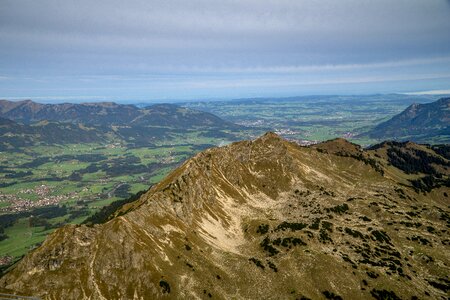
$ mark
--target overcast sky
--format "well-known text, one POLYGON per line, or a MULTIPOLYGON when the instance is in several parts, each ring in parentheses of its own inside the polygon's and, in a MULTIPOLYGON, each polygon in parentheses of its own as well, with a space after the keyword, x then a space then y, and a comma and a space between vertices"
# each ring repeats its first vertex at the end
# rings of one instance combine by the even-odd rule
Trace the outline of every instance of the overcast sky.
POLYGON ((320 94, 358 94, 450 90, 450 0, 328 0, 307 1, 303 0, 238 0, 122 1, 0 0, 0 98, 29 98, 37 100, 105 100, 154 101, 184 99, 213 99, 320 94))

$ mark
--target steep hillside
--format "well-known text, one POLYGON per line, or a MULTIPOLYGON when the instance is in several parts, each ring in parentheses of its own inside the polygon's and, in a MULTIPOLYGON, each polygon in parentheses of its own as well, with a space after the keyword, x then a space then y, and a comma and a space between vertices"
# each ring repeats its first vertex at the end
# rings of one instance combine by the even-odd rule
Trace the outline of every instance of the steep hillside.
POLYGON ((92 142, 103 143, 113 143, 120 142, 131 147, 146 147, 163 140, 169 140, 186 134, 193 131, 208 138, 227 138, 234 141, 244 127, 227 122, 212 114, 169 104, 159 104, 141 108, 131 105, 122 105, 110 102, 75 104, 39 104, 29 100, 14 102, 0 100, 0 133, 2 137, 0 144, 1 149, 15 149, 40 143, 51 144, 80 143, 92 142))
POLYGON ((223 120, 213 114, 191 109, 186 108, 171 104, 158 104, 140 109, 142 115, 136 118, 131 122, 133 125, 148 126, 165 126, 181 128, 192 127, 203 127, 205 126, 221 128, 227 127, 232 128, 238 128, 238 126, 223 120))
MULTIPOLYGON (((6 291, 38 296, 48 299, 334 299, 438 299, 447 297, 449 289, 450 257, 448 233, 450 219, 448 186, 433 186, 429 192, 415 189, 409 180, 433 172, 425 168, 412 175, 402 170, 410 163, 406 160, 402 167, 386 160, 389 144, 365 151, 343 140, 336 140, 314 147, 302 147, 284 140, 271 132, 256 140, 239 142, 223 147, 206 150, 189 160, 136 201, 125 205, 106 223, 90 226, 65 226, 49 236, 43 245, 29 254, 0 280, 0 285, 6 291)), ((432 166, 441 177, 448 178, 448 160, 430 148, 425 148, 428 155, 433 158, 432 166)))
POLYGON ((22 147, 29 147, 38 143, 51 144, 78 143, 105 142, 108 139, 106 131, 93 128, 88 128, 78 124, 50 122, 44 121, 31 125, 27 125, 19 124, 11 120, 0 117, 0 151, 17 151, 22 147))
POLYGON ((2 116, 21 123, 30 124, 39 121, 45 120, 61 122, 81 123, 94 125, 101 125, 122 124, 131 120, 139 115, 139 110, 135 107, 131 105, 120 105, 112 102, 92 103, 74 104, 70 103, 56 104, 43 104, 34 102, 30 100, 19 101, 12 104, 8 101, 4 100, 0 102, 0 111, 2 116))
POLYGON ((450 142, 450 98, 442 98, 434 102, 426 104, 413 104, 404 111, 387 121, 380 124, 366 134, 368 136, 372 138, 383 139, 410 140, 418 142, 428 142, 438 138, 438 141, 447 143, 450 142))
POLYGON ((214 127, 235 126, 211 114, 181 107, 171 104, 159 104, 150 106, 143 108, 139 108, 133 105, 124 105, 111 102, 86 103, 78 104, 67 103, 61 104, 42 104, 27 100, 15 102, 0 100, 0 117, 8 118, 17 122, 28 124, 44 120, 59 122, 81 123, 94 126, 109 126, 113 125, 120 126, 128 125, 139 126, 166 126, 180 128, 189 128, 197 126, 210 126, 214 127))

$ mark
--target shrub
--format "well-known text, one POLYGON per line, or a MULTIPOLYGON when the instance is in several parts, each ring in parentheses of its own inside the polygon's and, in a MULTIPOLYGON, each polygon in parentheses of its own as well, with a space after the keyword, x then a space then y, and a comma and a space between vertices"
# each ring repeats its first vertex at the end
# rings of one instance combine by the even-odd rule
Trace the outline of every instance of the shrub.
POLYGON ((275 264, 272 262, 268 260, 267 262, 270 269, 271 268, 274 272, 278 272, 278 270, 275 264))
POLYGON ((388 291, 384 289, 382 290, 372 289, 371 292, 370 292, 373 297, 378 300, 402 300, 392 291, 388 291))
MULTIPOLYGON (((265 267, 261 261, 253 257, 248 259, 250 260, 249 261, 253 262, 256 266, 262 269, 265 269, 265 267)), ((270 265, 269 266, 270 268, 270 265)))
POLYGON ((170 287, 169 283, 163 280, 162 279, 159 283, 159 285, 162 289, 163 294, 166 293, 170 293, 170 287))
POLYGON ((352 229, 346 227, 344 230, 345 230, 345 232, 355 238, 359 238, 365 240, 365 239, 364 235, 360 232, 356 230, 352 230, 352 229))
POLYGON ((261 224, 258 226, 258 230, 257 228, 256 233, 260 233, 261 235, 266 234, 269 230, 269 225, 267 224, 261 224))
POLYGON ((384 242, 390 244, 390 238, 387 234, 386 232, 382 231, 375 230, 371 232, 372 236, 372 240, 375 240, 380 242, 384 242))
POLYGON ((327 291, 323 291, 322 294, 324 295, 326 299, 337 300, 343 300, 343 298, 341 296, 337 295, 332 292, 327 291))
POLYGON ((265 251, 269 253, 269 256, 273 256, 279 253, 279 252, 276 248, 271 245, 271 242, 269 238, 267 236, 260 244, 260 245, 265 251))
POLYGON ((309 224, 301 223, 291 223, 284 221, 276 227, 275 231, 281 231, 279 230, 286 231, 284 230, 289 229, 292 231, 296 231, 301 230, 307 227, 308 225, 309 224))
POLYGON ((336 207, 326 208, 325 211, 328 212, 332 212, 340 214, 342 214, 348 211, 349 209, 349 208, 348 204, 344 203, 345 204, 334 206, 336 207))
POLYGON ((309 227, 310 229, 317 230, 319 229, 320 221, 322 219, 318 218, 316 219, 315 219, 311 225, 309 227))

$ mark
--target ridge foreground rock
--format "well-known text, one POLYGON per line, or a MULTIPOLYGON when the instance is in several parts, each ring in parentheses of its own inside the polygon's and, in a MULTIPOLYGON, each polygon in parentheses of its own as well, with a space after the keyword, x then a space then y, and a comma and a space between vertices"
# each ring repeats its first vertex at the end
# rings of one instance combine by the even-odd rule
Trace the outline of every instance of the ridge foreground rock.
MULTIPOLYGON (((408 180, 412 176, 389 164, 383 156, 387 144, 372 150, 362 150, 343 140, 336 140, 317 147, 300 147, 269 133, 256 140, 239 142, 223 147, 206 150, 186 162, 135 202, 124 205, 108 223, 92 226, 66 226, 54 232, 41 246, 30 253, 0 280, 0 286, 7 290, 50 299, 204 299, 320 299, 340 296, 345 299, 375 298, 380 299, 447 298, 449 286, 449 248, 448 229, 450 225, 448 187, 439 186, 426 193, 414 189, 408 180)), ((441 177, 448 178, 449 161, 427 147, 428 154, 439 158, 441 177)))

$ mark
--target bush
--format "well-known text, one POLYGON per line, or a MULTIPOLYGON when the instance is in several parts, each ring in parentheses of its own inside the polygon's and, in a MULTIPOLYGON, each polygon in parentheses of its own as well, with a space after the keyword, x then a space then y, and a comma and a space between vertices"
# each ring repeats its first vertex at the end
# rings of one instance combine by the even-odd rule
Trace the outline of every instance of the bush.
POLYGON ((325 297, 326 299, 339 300, 343 300, 343 298, 341 296, 337 295, 332 292, 327 291, 323 291, 322 293, 325 297))
POLYGON ((336 207, 326 208, 325 211, 328 212, 332 212, 340 214, 342 214, 348 211, 349 209, 349 208, 348 204, 344 203, 345 204, 334 206, 336 207))
POLYGON ((386 232, 382 231, 375 230, 371 232, 372 236, 372 240, 375 240, 379 242, 384 242, 388 244, 391 244, 390 239, 386 232))
POLYGON ((269 230, 269 225, 267 224, 261 224, 258 226, 258 230, 257 228, 256 233, 260 233, 261 235, 266 234, 269 230))
POLYGON ((163 294, 166 293, 170 293, 170 287, 169 283, 163 280, 162 279, 159 283, 159 285, 162 289, 163 294))
POLYGON ((371 292, 370 292, 373 297, 378 300, 402 300, 392 291, 382 290, 372 289, 371 292))
POLYGON ((352 229, 346 227, 344 230, 345 230, 345 232, 355 238, 359 238, 365 240, 365 239, 364 235, 360 232, 356 230, 352 230, 352 229))
POLYGON ((271 242, 269 238, 267 236, 260 244, 260 245, 263 249, 264 250, 269 253, 269 256, 273 256, 279 253, 279 252, 276 248, 271 245, 271 242))
POLYGON ((265 269, 265 267, 260 260, 257 259, 253 257, 248 260, 252 262, 253 262, 256 266, 262 269, 265 269))
POLYGON ((301 223, 291 223, 284 221, 276 227, 275 231, 286 231, 284 230, 289 229, 292 231, 296 231, 301 230, 307 227, 308 225, 309 224, 301 223))

